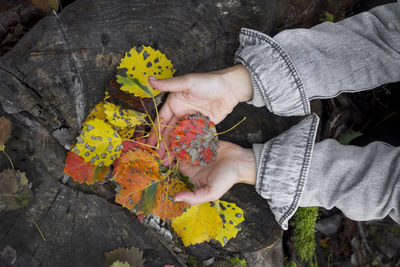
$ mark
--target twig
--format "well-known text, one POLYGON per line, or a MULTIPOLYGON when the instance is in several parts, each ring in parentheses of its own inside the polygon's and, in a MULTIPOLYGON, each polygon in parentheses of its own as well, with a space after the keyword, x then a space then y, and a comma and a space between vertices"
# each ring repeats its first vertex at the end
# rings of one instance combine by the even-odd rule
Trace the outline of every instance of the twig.
POLYGON ((79 53, 86 52, 87 50, 87 48, 83 48, 81 49, 62 50, 46 51, 33 51, 29 54, 32 56, 44 55, 49 54, 62 54, 79 53))

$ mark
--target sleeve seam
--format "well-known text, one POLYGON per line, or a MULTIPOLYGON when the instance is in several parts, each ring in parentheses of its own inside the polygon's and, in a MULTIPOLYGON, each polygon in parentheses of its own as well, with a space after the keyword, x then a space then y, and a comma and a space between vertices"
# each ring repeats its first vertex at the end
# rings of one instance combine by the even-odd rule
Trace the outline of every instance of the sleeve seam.
POLYGON ((308 100, 305 91, 303 83, 299 74, 297 70, 289 56, 278 43, 268 36, 257 33, 248 29, 243 28, 240 33, 251 38, 255 37, 256 38, 267 43, 274 49, 275 49, 287 65, 290 73, 294 79, 296 85, 299 92, 302 103, 304 114, 310 114, 310 108, 308 104, 308 100))
POLYGON ((309 134, 307 142, 307 149, 306 149, 303 161, 299 180, 293 201, 289 208, 282 216, 279 221, 279 224, 282 225, 285 221, 287 219, 294 213, 297 208, 307 179, 308 171, 308 167, 310 163, 312 155, 312 151, 314 146, 315 136, 318 118, 314 113, 313 123, 311 128, 310 126, 309 134))

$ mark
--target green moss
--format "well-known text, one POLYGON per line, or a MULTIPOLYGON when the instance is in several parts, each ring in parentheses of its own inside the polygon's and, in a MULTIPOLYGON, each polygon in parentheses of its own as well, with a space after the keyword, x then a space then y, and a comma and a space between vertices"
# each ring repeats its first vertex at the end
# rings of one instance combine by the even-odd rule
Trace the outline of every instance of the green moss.
POLYGON ((193 256, 189 255, 188 254, 187 260, 190 266, 194 266, 197 267, 198 265, 197 259, 193 256))
POLYGON ((241 259, 237 256, 233 257, 228 258, 229 263, 230 261, 231 267, 247 267, 247 264, 245 259, 241 259))
POLYGON ((322 15, 320 19, 321 22, 325 22, 327 21, 334 22, 335 20, 334 15, 326 11, 322 14, 322 15))
POLYGON ((296 250, 300 260, 305 263, 313 264, 313 257, 315 253, 315 249, 316 245, 314 233, 315 233, 315 229, 316 221, 318 217, 318 207, 310 207, 306 208, 299 208, 295 214, 289 224, 293 227, 294 241, 294 246, 296 250))

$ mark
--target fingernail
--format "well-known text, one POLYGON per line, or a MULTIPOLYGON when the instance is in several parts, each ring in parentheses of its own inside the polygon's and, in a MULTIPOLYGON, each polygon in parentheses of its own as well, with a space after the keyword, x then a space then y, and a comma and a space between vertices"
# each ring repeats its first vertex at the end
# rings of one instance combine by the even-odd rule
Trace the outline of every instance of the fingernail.
POLYGON ((173 199, 175 200, 173 201, 177 202, 181 202, 184 200, 181 198, 177 197, 173 199))
POLYGON ((149 79, 155 81, 158 79, 152 76, 150 76, 149 79))

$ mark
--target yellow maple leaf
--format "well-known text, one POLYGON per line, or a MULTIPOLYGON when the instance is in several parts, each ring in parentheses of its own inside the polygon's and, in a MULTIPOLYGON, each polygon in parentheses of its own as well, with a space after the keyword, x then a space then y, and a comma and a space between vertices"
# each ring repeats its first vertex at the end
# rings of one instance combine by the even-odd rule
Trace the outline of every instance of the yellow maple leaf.
POLYGON ((120 64, 117 68, 116 80, 121 86, 121 90, 133 94, 138 97, 154 97, 161 92, 151 87, 148 81, 149 76, 153 76, 159 79, 171 78, 175 71, 171 62, 165 55, 158 50, 155 50, 149 46, 143 46, 139 48, 133 47, 121 60, 120 64))
POLYGON ((116 158, 118 158, 121 152, 122 148, 122 141, 118 133, 108 124, 102 120, 98 119, 92 119, 94 120, 84 121, 83 126, 81 133, 77 138, 77 143, 73 150, 74 152, 83 157, 86 162, 89 162, 94 165, 103 166, 108 166, 112 164, 116 158))
POLYGON ((106 118, 111 124, 119 129, 124 129, 128 127, 131 128, 135 126, 139 125, 145 122, 147 115, 147 114, 131 110, 121 108, 121 107, 109 102, 105 102, 103 106, 104 106, 104 111, 106 118))
POLYGON ((236 204, 224 201, 215 201, 192 206, 180 216, 174 219, 172 223, 172 226, 182 240, 184 245, 187 246, 192 245, 213 239, 219 241, 223 247, 231 238, 235 237, 240 229, 240 224, 244 221, 243 212, 236 204))

